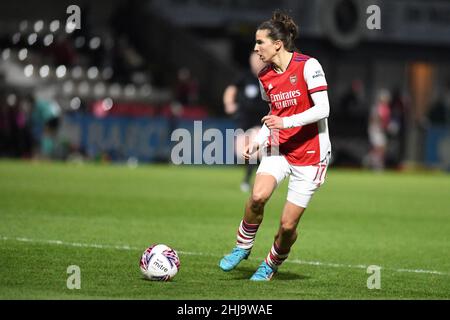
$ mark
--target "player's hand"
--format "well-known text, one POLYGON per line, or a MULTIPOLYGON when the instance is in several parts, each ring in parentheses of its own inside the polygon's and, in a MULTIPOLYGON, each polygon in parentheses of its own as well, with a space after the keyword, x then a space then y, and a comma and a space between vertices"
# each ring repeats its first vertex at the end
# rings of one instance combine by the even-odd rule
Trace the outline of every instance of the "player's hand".
POLYGON ((274 115, 267 115, 262 118, 261 122, 266 124, 266 126, 270 129, 284 129, 283 120, 282 118, 274 115))
POLYGON ((252 154, 258 151, 259 147, 258 143, 253 142, 249 144, 245 147, 243 154, 243 158, 246 160, 248 160, 251 158, 252 154))

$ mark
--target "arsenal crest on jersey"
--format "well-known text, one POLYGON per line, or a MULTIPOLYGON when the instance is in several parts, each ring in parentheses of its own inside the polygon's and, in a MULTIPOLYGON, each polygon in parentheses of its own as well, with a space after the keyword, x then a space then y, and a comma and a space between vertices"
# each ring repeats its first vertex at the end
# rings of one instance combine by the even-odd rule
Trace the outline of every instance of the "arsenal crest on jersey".
POLYGON ((295 85, 297 82, 297 76, 294 74, 293 76, 292 74, 289 78, 292 85, 295 85))

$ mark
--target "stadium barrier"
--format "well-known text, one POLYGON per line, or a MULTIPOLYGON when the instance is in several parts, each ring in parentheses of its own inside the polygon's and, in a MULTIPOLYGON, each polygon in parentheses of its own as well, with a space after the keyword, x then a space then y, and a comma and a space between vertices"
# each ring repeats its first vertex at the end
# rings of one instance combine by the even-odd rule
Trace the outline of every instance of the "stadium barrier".
POLYGON ((186 159, 186 154, 181 154, 184 160, 183 164, 228 164, 237 163, 234 154, 234 140, 235 124, 233 120, 216 118, 207 118, 201 121, 172 117, 147 117, 143 118, 112 116, 101 118, 86 114, 78 113, 64 114, 61 131, 61 140, 81 151, 90 159, 97 159, 104 157, 113 162, 124 162, 131 158, 141 162, 171 162, 175 164, 182 164, 176 161, 172 161, 171 156, 173 147, 183 141, 172 136, 172 132, 183 132, 190 137, 189 146, 189 159, 186 159), (202 156, 212 151, 213 162, 202 156), (223 141, 217 141, 219 136, 223 141), (213 144, 215 150, 210 150, 213 144), (230 161, 230 151, 232 155, 230 161))

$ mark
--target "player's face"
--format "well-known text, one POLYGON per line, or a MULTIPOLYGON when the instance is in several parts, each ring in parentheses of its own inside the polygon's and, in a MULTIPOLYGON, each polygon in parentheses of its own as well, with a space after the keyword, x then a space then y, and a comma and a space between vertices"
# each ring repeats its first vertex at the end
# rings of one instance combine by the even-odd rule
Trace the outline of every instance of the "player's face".
POLYGON ((265 30, 257 30, 255 38, 256 40, 254 50, 258 55, 263 62, 266 63, 273 62, 273 59, 277 53, 279 49, 279 41, 275 41, 268 36, 269 30, 263 29, 265 30))

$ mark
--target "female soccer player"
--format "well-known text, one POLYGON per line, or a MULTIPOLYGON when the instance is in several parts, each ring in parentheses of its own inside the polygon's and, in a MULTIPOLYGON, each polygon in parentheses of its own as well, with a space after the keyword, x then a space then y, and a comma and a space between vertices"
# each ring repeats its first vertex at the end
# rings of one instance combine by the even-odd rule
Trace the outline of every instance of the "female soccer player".
POLYGON ((263 99, 269 103, 270 114, 262 118, 263 125, 256 138, 245 150, 244 158, 249 159, 252 154, 261 149, 265 155, 262 159, 257 172, 252 193, 246 204, 244 216, 238 228, 236 247, 220 261, 219 265, 222 270, 229 271, 235 268, 243 259, 247 259, 252 249, 257 231, 263 219, 264 207, 275 189, 285 177, 290 176, 287 198, 281 217, 280 225, 273 244, 266 258, 250 279, 263 282, 270 280, 284 260, 288 257, 291 248, 297 238, 297 225, 314 193, 324 182, 331 151, 327 121, 329 106, 325 76, 321 66, 316 59, 297 52, 293 42, 299 30, 292 18, 283 13, 276 11, 270 20, 264 22, 257 28, 255 50, 262 61, 268 64, 258 75, 263 99))

